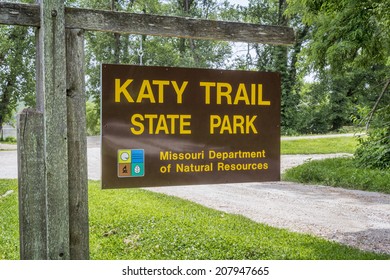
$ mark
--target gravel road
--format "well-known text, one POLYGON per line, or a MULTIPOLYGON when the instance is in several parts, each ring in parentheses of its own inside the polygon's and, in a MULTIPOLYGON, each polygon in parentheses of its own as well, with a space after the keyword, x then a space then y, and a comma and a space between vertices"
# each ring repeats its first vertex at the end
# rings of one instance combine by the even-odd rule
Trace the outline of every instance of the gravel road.
POLYGON ((275 227, 288 229, 292 231, 311 234, 366 250, 390 254, 390 195, 369 192, 355 191, 329 187, 295 184, 287 182, 273 182, 269 183, 261 183, 222 185, 213 185, 157 188, 150 188, 149 190, 179 197, 190 200, 203 205, 226 212, 245 216, 257 222, 264 223, 275 227))
MULTIPOLYGON (((328 187, 297 184, 286 182, 271 182, 269 183, 259 183, 190 186, 151 188, 146 188, 152 191, 180 197, 224 212, 243 215, 255 221, 277 227, 288 229, 292 231, 311 234, 366 250, 390 254, 390 195, 328 187)), ((8 146, 6 151, 0 151, 0 178, 17 178, 16 151, 8 146)), ((90 179, 100 179, 100 151, 98 139, 89 139, 88 150, 88 175, 90 179)), ((346 156, 345 154, 335 154, 333 155, 304 155, 282 156, 281 160, 282 170, 301 164, 307 160, 313 160, 327 157, 346 156)))

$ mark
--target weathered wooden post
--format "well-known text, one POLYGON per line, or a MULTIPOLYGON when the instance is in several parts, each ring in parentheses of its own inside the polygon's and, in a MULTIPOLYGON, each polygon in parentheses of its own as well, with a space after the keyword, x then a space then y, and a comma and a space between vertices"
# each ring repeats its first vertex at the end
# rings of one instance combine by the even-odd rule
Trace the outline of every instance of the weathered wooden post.
POLYGON ((24 109, 18 116, 17 134, 18 138, 18 175, 19 197, 19 211, 20 253, 21 259, 46 259, 47 251, 46 236, 46 204, 45 191, 44 156, 43 147, 44 143, 43 126, 43 113, 33 109, 24 109))
POLYGON ((43 111, 43 124, 44 142, 43 146, 45 167, 45 180, 41 183, 45 184, 46 206, 47 240, 47 259, 70 259, 69 242, 69 206, 68 183, 68 162, 67 129, 66 84, 66 63, 65 40, 65 29, 64 6, 63 0, 41 0, 40 7, 40 25, 38 39, 38 55, 37 59, 38 69, 37 77, 38 87, 40 90, 37 94, 37 107, 43 111))
POLYGON ((56 0, 44 0, 40 5, 40 27, 38 32, 37 49, 37 110, 28 109, 19 114, 18 125, 19 208, 20 222, 21 259, 69 259, 69 232, 67 148, 66 93, 65 44, 64 9, 62 1, 56 0))
POLYGON ((64 10, 62 1, 55 0, 44 0, 40 6, 40 27, 37 34, 37 110, 27 109, 20 114, 18 126, 19 130, 18 161, 19 166, 20 222, 21 259, 89 259, 88 196, 87 163, 86 122, 84 68, 84 41, 83 30, 69 29, 65 33, 64 10))
POLYGON ((67 104, 68 144, 68 174, 69 196, 69 215, 70 237, 70 259, 89 259, 89 235, 88 212, 88 188, 87 151, 86 128, 86 105, 84 67, 84 31, 79 29, 66 29, 66 50, 67 88, 67 104))

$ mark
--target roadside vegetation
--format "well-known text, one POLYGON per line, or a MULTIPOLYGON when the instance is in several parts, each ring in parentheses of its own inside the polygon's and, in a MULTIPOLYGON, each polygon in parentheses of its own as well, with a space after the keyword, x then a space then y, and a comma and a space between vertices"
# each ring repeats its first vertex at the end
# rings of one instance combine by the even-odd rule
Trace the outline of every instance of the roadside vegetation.
MULTIPOLYGON (((372 191, 386 193, 390 194, 390 170, 385 168, 370 168, 362 165, 359 156, 359 161, 351 155, 362 151, 358 148, 360 143, 364 143, 369 140, 365 137, 360 138, 352 137, 343 137, 339 138, 304 139, 300 140, 288 140, 282 141, 282 154, 318 154, 341 153, 349 153, 352 157, 335 158, 320 160, 310 160, 304 164, 288 170, 282 175, 282 180, 303 183, 323 185, 368 191, 372 191)), ((371 154, 366 154, 367 157, 373 158, 377 150, 373 150, 371 154)))
MULTIPOLYGON (((90 180, 89 191, 90 235, 90 253, 91 259, 174 259, 182 260, 187 259, 274 259, 278 260, 295 259, 305 259, 309 260, 322 259, 336 260, 341 259, 389 259, 390 256, 366 252, 308 235, 295 233, 256 223, 239 215, 233 215, 210 209, 182 199, 138 189, 108 190, 101 190, 99 182, 90 180)), ((17 180, 0 180, 0 196, 11 190, 11 194, 0 198, 0 259, 19 259, 19 252, 17 194, 17 180)))
POLYGON ((367 191, 380 192, 390 194, 390 174, 389 170, 372 169, 357 167, 353 158, 331 158, 333 159, 316 160, 310 161, 294 168, 288 170, 282 175, 282 179, 286 181, 322 185, 367 191))
POLYGON ((307 139, 287 140, 282 139, 281 144, 281 154, 285 155, 300 154, 322 154, 343 153, 347 153, 352 154, 355 152, 358 142, 357 138, 352 136, 348 137, 336 137, 332 138, 330 135, 330 138, 307 139))
POLYGON ((17 139, 14 137, 7 137, 3 139, 0 138, 0 143, 9 144, 15 144, 17 143, 17 139))

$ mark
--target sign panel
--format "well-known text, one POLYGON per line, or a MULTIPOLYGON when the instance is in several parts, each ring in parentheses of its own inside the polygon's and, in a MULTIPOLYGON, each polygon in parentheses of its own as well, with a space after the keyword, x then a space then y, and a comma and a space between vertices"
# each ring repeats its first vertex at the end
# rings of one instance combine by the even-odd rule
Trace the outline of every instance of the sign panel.
POLYGON ((271 181, 280 181, 280 78, 278 73, 159 67, 102 64, 102 94, 101 98, 102 130, 102 188, 120 188, 229 183, 271 181))

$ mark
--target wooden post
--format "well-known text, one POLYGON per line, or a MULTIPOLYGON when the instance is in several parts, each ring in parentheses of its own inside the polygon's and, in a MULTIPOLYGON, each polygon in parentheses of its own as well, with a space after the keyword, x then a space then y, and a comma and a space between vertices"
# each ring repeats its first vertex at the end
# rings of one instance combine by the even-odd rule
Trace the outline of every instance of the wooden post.
POLYGON ((42 0, 40 4, 40 21, 38 55, 37 63, 40 70, 37 74, 40 92, 37 93, 37 107, 43 109, 44 117, 43 125, 44 129, 45 177, 46 201, 47 236, 47 259, 70 259, 69 238, 69 208, 68 185, 68 163, 67 130, 66 85, 65 29, 64 8, 63 0, 42 0))
POLYGON ((69 205, 70 246, 70 259, 89 259, 89 235, 88 212, 88 182, 87 159, 86 119, 86 103, 84 73, 84 31, 79 29, 66 29, 66 58, 67 80, 67 108, 68 114, 67 118, 68 124, 68 163, 69 205))
POLYGON ((46 237, 46 201, 45 196, 46 192, 44 183, 45 179, 44 170, 45 168, 43 146, 44 142, 43 127, 43 114, 33 109, 24 109, 18 116, 17 136, 18 138, 18 176, 19 198, 19 216, 20 238, 20 256, 22 260, 46 259, 47 254, 46 237))

